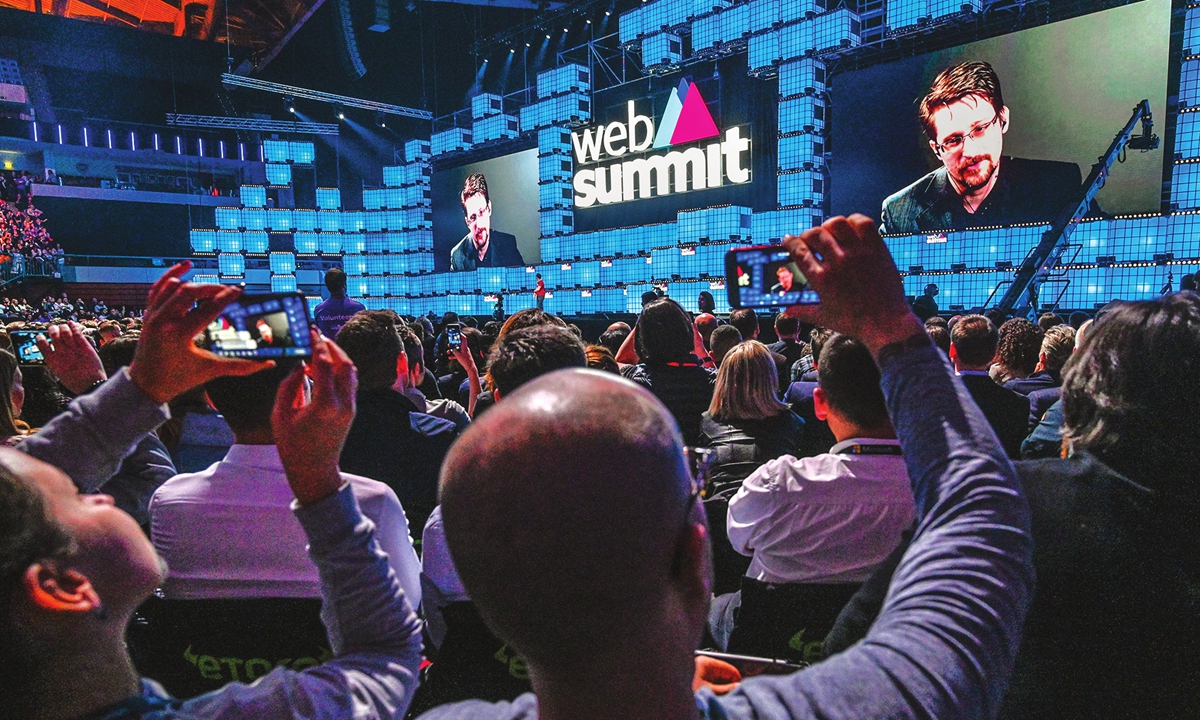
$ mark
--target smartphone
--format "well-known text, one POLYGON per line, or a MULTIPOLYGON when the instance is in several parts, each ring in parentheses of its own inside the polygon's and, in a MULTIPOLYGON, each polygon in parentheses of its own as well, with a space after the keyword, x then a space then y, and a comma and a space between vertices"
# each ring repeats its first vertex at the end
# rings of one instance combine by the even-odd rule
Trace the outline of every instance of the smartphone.
POLYGON ((461 327, 459 323, 449 323, 445 329, 448 348, 452 350, 456 350, 460 349, 462 344, 461 327))
POLYGON ((309 331, 310 321, 304 296, 300 292, 287 293, 246 293, 225 308, 220 316, 205 329, 204 346, 216 354, 227 357, 248 358, 306 358, 312 355, 309 331))
POLYGON ((819 302, 818 294, 808 286, 807 280, 785 249, 777 245, 738 248, 728 251, 725 256, 726 283, 729 305, 734 308, 775 309, 802 304, 815 304, 819 302))
POLYGON ((701 655, 724 661, 737 668, 743 679, 760 675, 788 675, 806 668, 808 664, 797 664, 775 659, 740 655, 703 650, 694 652, 697 655, 701 655))
POLYGON ((36 342, 37 335, 43 334, 39 331, 12 330, 8 333, 12 342, 13 352, 17 359, 19 365, 24 366, 39 365, 45 365, 45 360, 36 342))

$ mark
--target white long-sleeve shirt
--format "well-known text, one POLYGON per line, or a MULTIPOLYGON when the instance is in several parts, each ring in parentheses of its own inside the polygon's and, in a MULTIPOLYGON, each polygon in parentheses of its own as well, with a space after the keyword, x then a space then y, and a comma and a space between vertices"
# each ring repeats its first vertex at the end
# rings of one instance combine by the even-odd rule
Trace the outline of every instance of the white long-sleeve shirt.
MULTIPOLYGON (((189 599, 272 597, 321 597, 317 568, 305 550, 307 538, 290 507, 293 498, 275 445, 233 445, 224 460, 199 473, 177 475, 162 485, 150 501, 152 541, 170 570, 162 591, 168 599, 189 599)), ((420 564, 413 546, 405 514, 394 492, 383 483, 343 472, 365 516, 375 524, 377 540, 414 608, 421 600, 420 564)))
POLYGON ((768 462, 748 477, 728 505, 727 534, 736 552, 753 557, 746 577, 773 583, 849 583, 865 581, 872 571, 900 542, 901 532, 911 525, 914 515, 914 503, 907 471, 896 440, 857 438, 838 443, 826 454, 798 459, 788 455, 768 462))

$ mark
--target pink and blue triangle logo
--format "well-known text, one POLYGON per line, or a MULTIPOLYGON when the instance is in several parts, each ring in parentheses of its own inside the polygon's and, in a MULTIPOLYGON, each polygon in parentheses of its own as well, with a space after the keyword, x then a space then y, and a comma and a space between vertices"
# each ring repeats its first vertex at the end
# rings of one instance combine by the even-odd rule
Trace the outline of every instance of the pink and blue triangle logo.
POLYGON ((673 88, 665 110, 654 138, 653 147, 657 149, 719 136, 719 132, 705 101, 696 85, 682 79, 677 88, 673 88))

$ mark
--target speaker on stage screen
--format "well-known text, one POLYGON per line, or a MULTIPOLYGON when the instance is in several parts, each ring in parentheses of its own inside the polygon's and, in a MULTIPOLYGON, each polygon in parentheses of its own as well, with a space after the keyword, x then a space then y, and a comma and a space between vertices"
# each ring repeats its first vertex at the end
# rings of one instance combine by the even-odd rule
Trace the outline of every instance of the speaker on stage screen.
MULTIPOLYGON (((883 231, 896 234, 933 232, 974 227, 1050 222, 1077 197, 1082 182, 1141 100, 1149 99, 1152 111, 1165 118, 1170 18, 1170 0, 1143 0, 1129 5, 915 57, 831 76, 831 213, 867 212, 881 219, 883 231)), ((1160 150, 1147 153, 1129 152, 1125 163, 1116 166, 1092 208, 1093 215, 1160 211, 1165 154, 1160 150)))
POLYGON ((491 159, 434 172, 431 182, 435 262, 436 271, 465 271, 485 267, 510 267, 540 263, 539 230, 538 164, 536 148, 491 159))

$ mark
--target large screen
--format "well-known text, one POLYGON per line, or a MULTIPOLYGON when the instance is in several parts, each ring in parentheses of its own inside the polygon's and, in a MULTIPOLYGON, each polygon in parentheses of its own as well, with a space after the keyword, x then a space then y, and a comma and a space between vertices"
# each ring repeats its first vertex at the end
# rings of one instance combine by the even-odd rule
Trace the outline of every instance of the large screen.
MULTIPOLYGON (((974 227, 1049 222, 1071 203, 1081 184, 1141 100, 1148 99, 1157 120, 1165 119, 1171 0, 1144 0, 1120 7, 916 57, 830 76, 832 118, 830 139, 831 213, 861 212, 882 220, 885 232, 920 233, 974 227)), ((1129 151, 1097 196, 1093 213, 1117 214, 1160 211, 1165 156, 1162 147, 1147 153, 1129 151)), ((1162 121, 1154 129, 1162 135, 1162 121)))
POLYGON ((483 161, 435 171, 431 180, 435 266, 436 271, 461 271, 487 267, 533 265, 541 262, 538 183, 539 177, 537 150, 531 149, 483 161))

